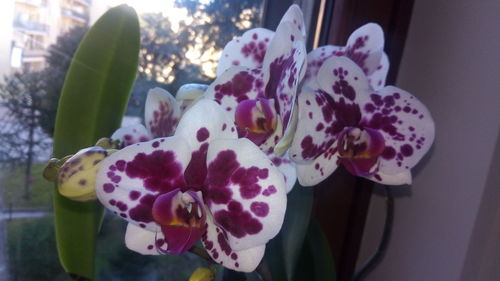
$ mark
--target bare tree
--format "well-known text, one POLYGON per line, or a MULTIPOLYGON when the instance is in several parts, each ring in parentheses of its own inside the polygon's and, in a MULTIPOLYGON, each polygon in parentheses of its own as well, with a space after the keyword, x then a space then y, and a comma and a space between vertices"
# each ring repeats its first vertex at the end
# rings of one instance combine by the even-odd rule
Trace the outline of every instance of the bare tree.
POLYGON ((50 138, 44 133, 40 127, 40 108, 42 103, 44 76, 39 72, 22 72, 13 74, 4 78, 4 83, 0 84, 0 105, 2 113, 0 119, 0 164, 6 165, 20 165, 24 166, 24 187, 23 198, 27 200, 30 198, 30 190, 32 179, 32 167, 34 162, 43 155, 48 156, 48 151, 50 148, 50 138))

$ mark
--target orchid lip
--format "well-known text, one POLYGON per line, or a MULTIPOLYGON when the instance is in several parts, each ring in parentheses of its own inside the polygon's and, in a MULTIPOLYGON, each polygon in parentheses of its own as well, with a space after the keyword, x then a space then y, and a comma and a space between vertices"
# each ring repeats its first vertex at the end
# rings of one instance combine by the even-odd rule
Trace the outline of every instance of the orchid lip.
POLYGON ((204 204, 201 199, 199 193, 189 190, 183 193, 179 188, 172 191, 161 195, 157 197, 153 204, 152 213, 154 220, 160 225, 161 230, 165 237, 165 241, 168 246, 167 250, 157 245, 157 250, 161 253, 176 254, 180 254, 186 251, 193 246, 196 241, 200 238, 205 231, 206 221, 206 214, 204 204))
POLYGON ((348 170, 353 174, 359 176, 368 176, 376 172, 379 161, 379 157, 383 152, 385 148, 385 142, 382 134, 375 130, 367 128, 348 127, 341 133, 337 147, 339 154, 339 160, 344 166, 348 170))
POLYGON ((274 131, 276 127, 277 119, 277 115, 272 105, 272 101, 265 99, 257 99, 255 100, 245 100, 238 104, 235 117, 237 126, 243 129, 255 133, 266 133, 274 131))

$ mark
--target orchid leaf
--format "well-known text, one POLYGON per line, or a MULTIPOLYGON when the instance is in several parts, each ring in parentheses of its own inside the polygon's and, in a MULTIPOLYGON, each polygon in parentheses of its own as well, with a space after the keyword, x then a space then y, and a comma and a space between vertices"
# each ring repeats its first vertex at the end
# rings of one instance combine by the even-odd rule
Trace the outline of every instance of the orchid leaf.
MULTIPOLYGON (((137 15, 133 9, 124 4, 109 10, 96 22, 83 39, 74 56, 67 74, 60 99, 57 113, 54 137, 54 157, 61 158, 67 155, 72 154, 82 148, 92 146, 99 138, 110 136, 119 126, 127 103, 137 70, 139 46, 139 25, 137 15)), ((54 203, 55 225, 57 246, 61 264, 68 273, 93 280, 94 276, 94 260, 96 237, 102 219, 103 209, 97 201, 83 203, 70 200, 60 195, 55 188, 54 203)))
POLYGON ((313 189, 308 187, 303 187, 297 184, 288 195, 287 202, 287 209, 282 229, 278 236, 269 242, 266 252, 266 260, 269 264, 273 276, 273 280, 292 280, 295 269, 302 250, 303 243, 308 229, 313 199, 313 189))
POLYGON ((300 256, 299 262, 301 267, 296 267, 296 270, 293 281, 305 280, 322 281, 335 281, 336 277, 335 266, 328 242, 323 232, 319 223, 315 220, 311 219, 300 256))

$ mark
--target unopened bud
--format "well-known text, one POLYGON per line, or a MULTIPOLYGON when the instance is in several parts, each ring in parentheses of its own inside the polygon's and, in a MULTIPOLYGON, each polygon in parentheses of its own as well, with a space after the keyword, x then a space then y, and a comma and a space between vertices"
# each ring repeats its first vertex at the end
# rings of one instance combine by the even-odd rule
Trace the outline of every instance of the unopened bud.
POLYGON ((96 199, 95 184, 96 174, 102 160, 109 155, 109 151, 99 146, 79 150, 77 153, 70 158, 60 167, 58 177, 58 187, 60 194, 70 199, 78 201, 87 201, 96 199))
POLYGON ((204 267, 199 267, 201 268, 197 268, 192 274, 189 279, 189 281, 213 281, 215 278, 215 272, 212 270, 208 268, 204 267))

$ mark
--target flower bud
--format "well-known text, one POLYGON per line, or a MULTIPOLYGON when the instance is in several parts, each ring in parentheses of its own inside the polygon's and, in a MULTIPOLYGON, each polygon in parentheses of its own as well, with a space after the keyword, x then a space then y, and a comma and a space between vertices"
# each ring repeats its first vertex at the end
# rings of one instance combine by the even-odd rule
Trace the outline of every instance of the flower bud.
POLYGON ((215 278, 215 272, 212 270, 208 268, 204 267, 199 267, 201 268, 197 268, 192 274, 189 279, 189 281, 213 281, 215 278))
POLYGON ((67 198, 78 201, 87 201, 96 199, 95 186, 95 178, 101 161, 110 153, 105 149, 96 145, 95 147, 86 148, 79 151, 69 159, 60 167, 57 180, 59 193, 67 198))

